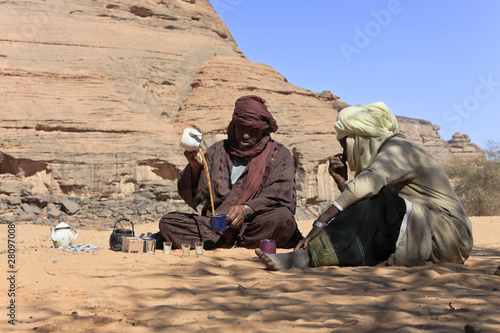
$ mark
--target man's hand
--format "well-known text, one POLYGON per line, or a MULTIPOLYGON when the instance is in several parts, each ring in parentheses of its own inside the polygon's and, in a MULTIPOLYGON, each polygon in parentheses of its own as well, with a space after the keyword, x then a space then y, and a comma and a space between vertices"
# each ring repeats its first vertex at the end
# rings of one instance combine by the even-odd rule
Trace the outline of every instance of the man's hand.
POLYGON ((324 228, 317 227, 313 227, 306 237, 300 240, 295 247, 294 250, 297 250, 301 248, 306 249, 307 249, 308 243, 319 234, 320 234, 323 229, 324 228))
POLYGON ((347 179, 347 166, 344 154, 337 154, 330 159, 329 164, 329 172, 331 176, 332 176, 338 187, 341 192, 346 188, 345 183, 347 179))
POLYGON ((193 169, 197 168, 201 168, 201 165, 196 158, 196 156, 198 153, 198 151, 184 151, 184 155, 189 163, 193 169))
POLYGON ((226 217, 228 222, 230 223, 229 228, 235 229, 239 230, 242 226, 244 222, 246 214, 245 206, 241 205, 236 205, 230 207, 226 217))

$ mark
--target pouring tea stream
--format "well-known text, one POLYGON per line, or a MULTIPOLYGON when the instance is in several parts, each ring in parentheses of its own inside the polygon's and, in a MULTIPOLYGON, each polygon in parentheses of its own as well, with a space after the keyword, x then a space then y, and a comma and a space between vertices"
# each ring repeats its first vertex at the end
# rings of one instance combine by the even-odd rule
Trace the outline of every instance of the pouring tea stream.
POLYGON ((208 168, 204 154, 201 147, 201 142, 204 135, 195 129, 191 128, 186 128, 183 133, 180 144, 181 148, 187 151, 198 151, 196 158, 204 167, 205 173, 207 180, 209 189, 210 199, 212 209, 212 213, 215 217, 215 212, 211 182, 210 174, 208 168))

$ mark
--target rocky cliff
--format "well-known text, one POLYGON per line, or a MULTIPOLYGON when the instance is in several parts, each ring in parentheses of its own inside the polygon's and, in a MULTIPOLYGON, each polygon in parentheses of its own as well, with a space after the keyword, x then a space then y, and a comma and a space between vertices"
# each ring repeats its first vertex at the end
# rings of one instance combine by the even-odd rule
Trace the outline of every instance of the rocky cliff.
MULTIPOLYGON (((332 125, 338 111, 347 105, 331 92, 316 93, 289 84, 286 78, 269 66, 251 62, 242 54, 230 32, 206 0, 36 0, 26 1, 0 1, 0 188, 0 220, 5 221, 31 220, 48 224, 67 219, 82 224, 126 215, 139 221, 157 219, 167 210, 187 208, 176 194, 176 177, 186 163, 178 143, 184 127, 195 127, 204 133, 207 145, 223 138, 236 98, 254 93, 265 98, 280 127, 274 138, 287 145, 296 159, 299 218, 314 214, 336 194, 333 183, 327 173, 326 158, 340 151, 332 125)), ((481 156, 482 152, 467 136, 458 135, 447 143, 439 137, 438 128, 426 121, 400 117, 401 129, 410 139, 424 146, 442 163, 452 155, 481 156)))

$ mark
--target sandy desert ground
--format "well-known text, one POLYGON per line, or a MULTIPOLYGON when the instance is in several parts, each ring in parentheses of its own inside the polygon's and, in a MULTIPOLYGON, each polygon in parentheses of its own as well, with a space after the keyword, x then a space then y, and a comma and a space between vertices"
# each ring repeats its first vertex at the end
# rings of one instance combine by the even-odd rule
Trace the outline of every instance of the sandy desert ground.
MULTIPOLYGON (((17 224, 10 232, 16 236, 15 270, 8 267, 8 225, 1 225, 0 250, 4 274, 0 281, 2 292, 2 316, 0 331, 6 332, 220 332, 229 330, 233 332, 372 332, 376 331, 415 332, 500 332, 500 276, 495 274, 500 263, 500 217, 472 217, 475 249, 465 265, 443 264, 411 268, 377 266, 348 268, 332 267, 297 269, 276 272, 268 271, 258 260, 252 250, 238 248, 209 251, 198 257, 192 250, 190 257, 182 257, 180 250, 174 250, 169 256, 158 250, 153 254, 132 254, 108 250, 110 230, 80 230, 76 244, 92 244, 103 247, 89 252, 72 253, 51 247, 49 227, 30 224, 17 224), (15 314, 15 326, 8 323, 10 313, 15 314), (15 297, 9 297, 9 290, 15 291, 15 297), (8 308, 13 300, 15 311, 8 308)), ((158 230, 155 224, 136 224, 136 234, 158 230)), ((300 226, 304 233, 309 231, 310 221, 301 221, 300 226)))

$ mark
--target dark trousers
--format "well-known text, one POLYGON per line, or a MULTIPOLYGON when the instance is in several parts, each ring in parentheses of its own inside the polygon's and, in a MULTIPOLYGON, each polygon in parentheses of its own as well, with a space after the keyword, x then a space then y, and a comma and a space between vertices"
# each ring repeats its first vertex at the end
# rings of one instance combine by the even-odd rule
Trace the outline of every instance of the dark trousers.
POLYGON ((311 266, 337 265, 344 266, 352 266, 375 265, 388 259, 389 255, 394 253, 402 220, 406 211, 406 206, 404 200, 392 191, 384 187, 377 195, 360 201, 340 212, 325 228, 322 233, 313 239, 309 244, 309 250, 311 257, 311 266))

